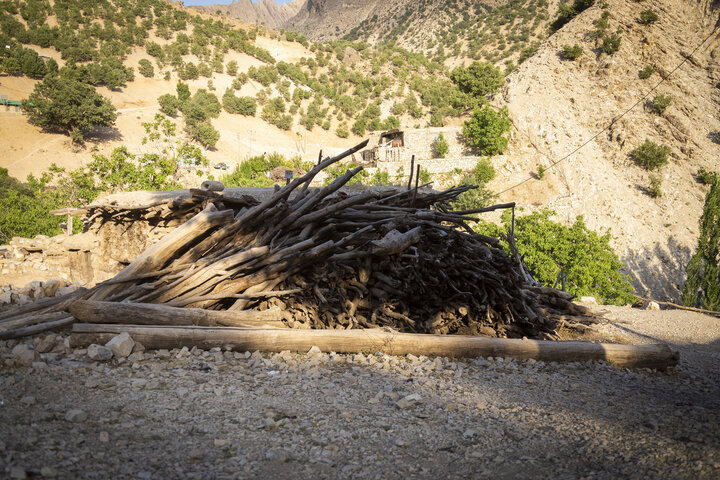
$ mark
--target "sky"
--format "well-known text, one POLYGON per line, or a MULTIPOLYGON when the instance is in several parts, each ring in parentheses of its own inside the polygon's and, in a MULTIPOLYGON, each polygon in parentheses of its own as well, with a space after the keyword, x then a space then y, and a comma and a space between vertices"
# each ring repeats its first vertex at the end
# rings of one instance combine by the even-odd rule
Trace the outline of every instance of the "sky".
MULTIPOLYGON (((229 0, 184 0, 183 4, 187 6, 202 5, 230 4, 233 1, 229 0)), ((279 5, 281 5, 290 1, 291 0, 273 0, 279 5)), ((255 3, 257 3, 257 0, 251 0, 255 3)))

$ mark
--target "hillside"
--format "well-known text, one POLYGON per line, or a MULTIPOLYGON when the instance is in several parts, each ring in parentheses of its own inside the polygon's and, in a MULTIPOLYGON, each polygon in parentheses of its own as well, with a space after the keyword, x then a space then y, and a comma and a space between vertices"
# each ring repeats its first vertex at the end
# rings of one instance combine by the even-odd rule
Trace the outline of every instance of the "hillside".
POLYGON ((514 127, 514 139, 506 156, 495 163, 499 166, 504 163, 502 179, 495 187, 499 191, 523 181, 542 164, 546 168, 597 134, 601 134, 572 156, 548 171, 543 181, 530 181, 503 195, 502 199, 555 210, 558 218, 568 223, 581 213, 591 228, 601 231, 611 229, 617 253, 632 273, 639 293, 649 292, 658 298, 677 299, 684 280, 684 268, 696 246, 699 220, 707 187, 698 183, 695 175, 700 168, 717 171, 720 146, 717 142, 720 70, 717 65, 720 44, 717 32, 720 10, 712 1, 683 2, 674 0, 635 2, 612 0, 608 2, 609 30, 622 32, 619 52, 608 56, 590 35, 604 11, 598 3, 584 11, 552 37, 529 59, 508 77, 507 86, 494 103, 508 106, 514 127), (670 148, 669 163, 652 173, 639 165, 630 153, 647 139, 670 148), (672 104, 662 115, 652 112, 651 103, 656 94, 671 96, 672 104), (605 131, 601 131, 672 72, 671 76, 643 102, 605 131), (580 44, 584 53, 573 62, 561 56, 562 45, 580 44), (661 177, 662 196, 652 199, 647 192, 651 174, 661 177), (647 26, 639 22, 641 11, 650 9, 657 13, 658 21, 647 26), (647 79, 639 79, 639 71, 651 64, 656 72, 647 79), (710 38, 693 55, 689 55, 710 34, 710 38), (672 70, 687 59, 677 71, 672 70))
POLYGON ((229 4, 222 4, 203 6, 197 6, 191 7, 197 10, 203 12, 230 16, 248 24, 263 24, 268 27, 273 28, 280 28, 296 15, 303 5, 304 0, 293 0, 282 5, 277 5, 274 0, 261 0, 254 2, 251 0, 234 0, 229 4))

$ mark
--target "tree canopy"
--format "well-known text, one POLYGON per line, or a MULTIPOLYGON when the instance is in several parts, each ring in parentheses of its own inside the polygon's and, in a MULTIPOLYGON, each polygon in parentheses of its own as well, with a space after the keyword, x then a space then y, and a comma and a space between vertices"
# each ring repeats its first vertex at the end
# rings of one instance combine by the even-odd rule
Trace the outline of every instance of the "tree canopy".
POLYGON ((31 122, 47 130, 57 130, 70 133, 74 141, 82 141, 85 132, 96 126, 113 126, 117 117, 116 110, 109 100, 96 92, 93 87, 79 81, 50 74, 37 84, 27 100, 23 100, 22 105, 23 112, 29 117, 31 122))

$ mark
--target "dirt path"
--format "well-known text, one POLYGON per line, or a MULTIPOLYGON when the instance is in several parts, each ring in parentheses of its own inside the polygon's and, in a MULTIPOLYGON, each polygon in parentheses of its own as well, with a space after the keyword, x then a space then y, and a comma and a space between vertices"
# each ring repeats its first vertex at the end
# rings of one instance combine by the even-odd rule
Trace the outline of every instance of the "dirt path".
MULTIPOLYGON (((611 334, 627 334, 640 341, 667 341, 682 350, 681 365, 669 372, 621 370, 599 362, 561 365, 487 358, 470 361, 377 355, 277 354, 177 350, 137 353, 127 362, 96 363, 79 350, 71 353, 60 344, 31 367, 1 367, 0 374, 0 469, 6 475, 41 474, 70 478, 292 478, 715 478, 720 477, 720 320, 688 312, 649 312, 609 306, 608 318, 621 323, 606 328, 611 334)), ((0 354, 11 364, 14 342, 0 343, 0 354)))

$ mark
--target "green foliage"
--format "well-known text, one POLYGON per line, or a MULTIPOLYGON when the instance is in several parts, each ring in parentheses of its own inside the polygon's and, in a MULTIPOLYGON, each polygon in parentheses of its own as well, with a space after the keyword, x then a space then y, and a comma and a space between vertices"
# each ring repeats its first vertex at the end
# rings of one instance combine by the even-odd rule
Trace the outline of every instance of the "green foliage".
POLYGON ((175 96, 171 94, 162 94, 158 99, 159 106, 161 111, 165 114, 171 117, 175 117, 181 105, 180 100, 175 96))
POLYGON ((497 173, 489 160, 485 158, 478 161, 473 170, 467 175, 463 179, 461 183, 478 187, 468 191, 460 195, 456 201, 452 203, 453 210, 467 210, 485 207, 489 205, 492 198, 493 194, 485 185, 493 179, 497 173))
POLYGON ((576 16, 583 11, 594 4, 595 0, 575 0, 572 5, 562 2, 558 8, 558 15, 555 20, 551 23, 550 28, 551 32, 554 33, 572 20, 576 16))
MULTIPOLYGON (((345 174, 349 170, 353 170, 359 166, 354 162, 351 162, 346 164, 342 163, 333 165, 326 169, 327 177, 325 181, 325 185, 329 185, 338 178, 345 174)), ((369 175, 366 170, 361 170, 348 181, 345 185, 360 184, 365 183, 369 175)))
POLYGON ((419 177, 418 175, 419 183, 420 185, 424 185, 430 183, 432 179, 432 177, 429 171, 423 167, 421 167, 419 171, 419 177))
POLYGON ((254 98, 250 97, 241 97, 235 96, 231 89, 227 89, 222 99, 224 109, 229 113, 247 116, 254 116, 257 109, 257 104, 254 98))
POLYGON ((449 152, 449 145, 447 141, 441 132, 436 138, 433 143, 434 150, 437 157, 444 158, 449 152))
POLYGON ((659 18, 656 12, 651 9, 647 9, 640 12, 640 24, 648 25, 656 22, 659 18))
POLYGON ((178 81, 176 85, 177 99, 178 97, 179 102, 184 103, 189 100, 191 95, 188 84, 181 81, 178 81))
POLYGON ((381 186, 392 186, 392 181, 388 172, 387 171, 378 169, 372 176, 368 182, 368 185, 381 186))
POLYGON ((477 97, 484 97, 497 91, 504 85, 505 81, 503 73, 496 67, 490 63, 475 61, 467 67, 459 67, 452 71, 450 75, 451 80, 456 84, 461 92, 477 97))
POLYGON ((715 174, 711 187, 706 196, 703 212, 700 222, 700 234, 697 249, 687 267, 687 280, 682 293, 684 305, 716 311, 720 311, 720 178, 715 174))
POLYGON ((601 47, 602 51, 607 54, 612 55, 618 51, 621 43, 621 37, 616 33, 612 33, 614 34, 604 36, 601 47))
POLYGON ((478 150, 481 155, 490 155, 501 154, 507 145, 508 141, 504 134, 510 130, 511 124, 508 113, 507 106, 497 111, 488 105, 486 105, 482 108, 475 109, 471 118, 465 122, 463 130, 464 136, 470 145, 478 150))
POLYGON ((651 65, 647 65, 640 71, 638 75, 640 79, 646 79, 653 75, 655 71, 655 70, 651 65))
POLYGON ((29 117, 30 121, 45 129, 62 131, 67 133, 74 132, 74 139, 82 141, 84 133, 96 126, 113 126, 117 116, 115 109, 108 99, 97 93, 93 87, 75 80, 49 75, 40 82, 36 84, 28 99, 22 101, 22 110, 29 117))
POLYGON ((213 127, 209 120, 205 120, 186 125, 186 127, 188 132, 192 138, 196 140, 204 146, 211 149, 215 146, 220 136, 219 132, 213 127))
POLYGON ((649 185, 647 189, 648 195, 653 198, 657 198, 662 195, 661 186, 662 181, 661 177, 651 174, 649 177, 649 185))
POLYGON ((632 157, 639 163, 648 170, 653 170, 668 163, 668 156, 670 149, 668 146, 660 146, 648 139, 644 143, 631 152, 632 157))
POLYGON ((152 65, 149 60, 145 59, 141 59, 138 63, 138 72, 145 77, 150 78, 154 77, 154 69, 152 65))
POLYGON ((537 175, 538 179, 542 180, 544 177, 546 172, 546 168, 542 165, 538 164, 537 167, 537 175))
POLYGON ((186 123, 191 124, 195 124, 209 120, 211 118, 217 118, 221 110, 221 105, 216 95, 204 89, 200 89, 182 105, 182 109, 185 116, 186 123))
POLYGON ((269 175, 272 170, 278 167, 283 166, 291 169, 295 166, 281 155, 275 152, 268 155, 262 155, 253 157, 243 162, 236 166, 232 173, 222 176, 219 180, 227 187, 269 187, 273 186, 273 182, 269 175))
POLYGON ((286 108, 284 100, 280 97, 275 97, 268 102, 263 108, 261 115, 261 118, 283 130, 289 130, 292 125, 292 116, 284 113, 286 108))
POLYGON ((702 166, 698 171, 696 175, 697 181, 704 185, 708 185, 712 184, 715 180, 719 178, 720 176, 717 172, 711 172, 707 170, 702 166))
POLYGON ((266 87, 278 81, 279 77, 278 71, 275 66, 262 66, 258 67, 250 67, 247 73, 250 78, 257 81, 266 87))
POLYGON ((652 110, 656 113, 662 115, 673 102, 673 97, 662 94, 658 94, 660 95, 655 96, 650 105, 652 110))
POLYGON ((569 60, 574 61, 582 55, 583 51, 582 47, 580 47, 577 43, 572 46, 566 44, 562 46, 563 52, 563 57, 569 60))
POLYGON ((226 73, 232 76, 238 75, 237 74, 238 70, 238 64, 235 60, 231 60, 225 67, 225 69, 226 73))
MULTIPOLYGON (((624 267, 610 246, 610 231, 601 236, 586 227, 583 216, 578 216, 572 227, 566 227, 549 219, 555 213, 546 209, 528 215, 515 217, 515 238, 518 249, 525 262, 532 271, 535 279, 549 286, 554 285, 560 271, 564 272, 567 278, 566 290, 577 296, 593 295, 602 303, 617 304, 627 304, 634 300, 633 290, 629 277, 621 272, 624 267)), ((497 236, 502 234, 500 227, 490 224, 480 224, 477 228, 480 232, 497 236)), ((508 209, 502 216, 503 230, 509 231, 511 223, 511 215, 508 209)))

